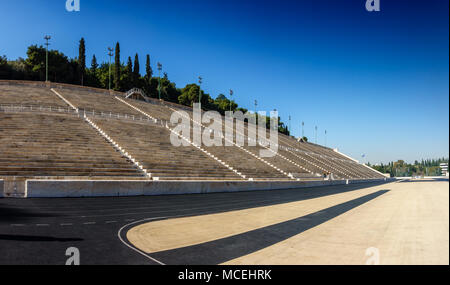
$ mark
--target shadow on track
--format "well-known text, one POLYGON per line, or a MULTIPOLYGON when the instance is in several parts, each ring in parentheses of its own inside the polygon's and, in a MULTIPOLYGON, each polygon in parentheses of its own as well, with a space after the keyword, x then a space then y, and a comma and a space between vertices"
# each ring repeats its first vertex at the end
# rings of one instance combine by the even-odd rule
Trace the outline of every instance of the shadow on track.
POLYGON ((19 207, 5 207, 1 202, 0 204, 0 224, 3 223, 10 223, 20 221, 25 221, 30 220, 34 218, 49 217, 56 217, 61 215, 38 212, 21 208, 19 207))
POLYGON ((381 190, 353 200, 333 206, 311 214, 284 222, 254 230, 233 236, 196 245, 150 254, 150 256, 159 260, 166 264, 180 264, 184 265, 207 264, 218 264, 252 253, 282 241, 315 227, 388 192, 390 190, 381 190))
POLYGON ((61 238, 46 236, 38 236, 18 235, 10 235, 0 234, 0 240, 17 241, 39 242, 66 242, 83 241, 83 239, 81 238, 61 238))

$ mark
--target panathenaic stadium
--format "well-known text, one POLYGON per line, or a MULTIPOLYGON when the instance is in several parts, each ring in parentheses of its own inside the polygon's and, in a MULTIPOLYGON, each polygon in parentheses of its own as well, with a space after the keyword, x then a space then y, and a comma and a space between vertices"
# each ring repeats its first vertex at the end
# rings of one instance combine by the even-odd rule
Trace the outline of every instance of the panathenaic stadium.
MULTIPOLYGON (((213 146, 195 141, 195 132, 208 133, 212 127, 196 117, 197 109, 148 98, 138 90, 122 93, 70 85, 40 82, 0 81, 0 212, 0 264, 78 264, 67 256, 67 250, 76 249, 81 255, 81 264, 218 264, 241 265, 284 264, 448 264, 448 179, 440 177, 415 180, 390 178, 335 150, 279 134, 276 153, 268 157, 261 154, 271 146, 233 143, 213 146), (174 114, 183 115, 190 123, 189 135, 176 133, 179 125, 170 122, 174 114), (173 146, 173 136, 184 141, 184 146, 173 146)), ((232 142, 243 136, 250 140, 255 125, 245 122, 243 130, 233 126, 232 142)), ((229 132, 223 139, 231 140, 229 132)))
MULTIPOLYGON (((169 122, 173 112, 182 111, 192 115, 192 108, 147 97, 137 90, 126 93, 55 83, 16 81, 0 81, 0 195, 4 197, 73 197, 175 194, 280 189, 369 182, 387 180, 384 175, 333 149, 302 141, 280 134, 278 138, 278 152, 272 157, 260 157, 260 151, 264 146, 247 144, 243 146, 234 143, 230 146, 206 146, 193 143, 192 138, 184 137, 187 146, 174 147, 169 140, 175 126, 169 122)), ((245 123, 245 135, 234 130, 233 136, 246 136, 253 130, 245 123)), ((203 132, 207 125, 191 120, 192 125, 196 124, 203 132)))

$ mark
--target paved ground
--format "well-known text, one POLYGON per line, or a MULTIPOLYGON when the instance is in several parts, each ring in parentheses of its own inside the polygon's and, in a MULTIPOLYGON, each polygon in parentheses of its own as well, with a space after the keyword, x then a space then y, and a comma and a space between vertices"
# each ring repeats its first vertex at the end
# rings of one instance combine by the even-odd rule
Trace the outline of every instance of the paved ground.
MULTIPOLYGON (((351 220, 356 221, 357 213, 369 206, 368 213, 360 212, 366 220, 375 209, 371 205, 389 197, 401 183, 377 184, 366 184, 291 190, 193 195, 146 197, 97 198, 47 199, 0 199, 0 264, 64 264, 68 258, 65 254, 67 247, 77 247, 80 251, 82 264, 180 264, 259 263, 282 263, 278 251, 287 252, 285 248, 276 249, 283 244, 292 247, 296 239, 313 231, 325 228, 332 230, 329 225, 340 218, 355 215, 349 221, 341 222, 343 232, 353 230, 351 220), (199 234, 197 229, 190 231, 188 222, 182 232, 166 230, 165 234, 173 234, 179 238, 159 235, 159 246, 141 250, 130 245, 127 236, 132 240, 131 234, 135 229, 156 223, 174 223, 178 228, 180 218, 192 217, 193 221, 204 221, 210 235, 199 234), (226 219, 222 221, 218 214, 223 214, 226 219), (235 212, 240 214, 233 219, 235 212), (184 240, 180 245, 176 241, 184 240), (266 213, 261 217, 261 210, 266 213)), ((440 259, 425 259, 420 261, 436 263, 448 261, 448 180, 444 182, 421 182, 423 191, 431 192, 435 185, 444 185, 446 192, 437 187, 435 200, 431 193, 416 197, 421 190, 415 190, 413 197, 417 208, 423 208, 422 213, 431 214, 418 223, 422 225, 409 232, 419 239, 431 239, 438 245, 446 241, 446 248, 438 255, 440 259), (426 212, 431 207, 441 214, 442 219, 436 221, 434 212, 426 212), (441 228, 427 235, 420 235, 432 228, 441 228)), ((400 219, 391 226, 410 227, 410 223, 403 226, 400 219)), ((380 244, 372 243, 380 248, 382 261, 385 250, 380 244)), ((330 246, 324 243, 324 254, 328 253, 330 246)), ((380 225, 386 222, 380 217, 380 225)), ((196 223, 191 221, 190 225, 195 227, 196 223)), ((365 237, 358 233, 358 239, 365 237)), ((390 205, 396 203, 385 200, 390 205)), ((312 234, 309 239, 318 237, 312 234)), ((425 246, 424 251, 430 252, 425 246)))
POLYGON ((128 240, 138 248, 153 258, 163 263, 190 264, 206 263, 212 264, 362 264, 368 262, 380 264, 449 264, 449 188, 448 181, 422 180, 421 181, 393 183, 287 203, 222 213, 149 222, 132 228, 127 234, 128 240))

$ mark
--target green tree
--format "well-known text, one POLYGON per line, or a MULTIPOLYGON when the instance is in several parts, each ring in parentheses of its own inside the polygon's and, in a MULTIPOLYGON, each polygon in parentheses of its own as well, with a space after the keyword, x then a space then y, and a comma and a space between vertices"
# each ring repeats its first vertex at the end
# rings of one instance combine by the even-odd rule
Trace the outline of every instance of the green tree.
POLYGON ((10 79, 10 78, 12 75, 12 69, 10 65, 8 63, 6 56, 0 56, 0 79, 10 79))
MULTIPOLYGON (((28 78, 28 72, 27 74, 26 69, 25 60, 22 58, 18 58, 17 60, 13 61, 6 61, 6 57, 4 57, 5 61, 4 62, 3 73, 4 75, 3 79, 22 80, 27 80, 28 78)), ((0 78, 2 78, 2 75, 0 75, 0 78)), ((1 67, 0 66, 0 70, 3 68, 1 67)), ((1 74, 2 72, 1 70, 0 72, 1 74)))
POLYGON ((120 91, 120 81, 121 75, 120 71, 121 67, 120 56, 120 46, 119 42, 116 43, 115 52, 115 57, 114 76, 114 83, 115 87, 113 88, 117 91, 120 91))
POLYGON ((139 84, 138 83, 140 76, 140 71, 139 58, 137 53, 136 53, 134 62, 133 79, 133 83, 135 86, 139 84))
MULTIPOLYGON (((74 60, 69 60, 64 54, 54 50, 49 50, 49 78, 54 82, 58 82, 75 84, 80 81, 78 75, 79 68, 78 61, 74 60)), ((46 49, 41 46, 31 45, 27 51, 27 58, 25 61, 25 70, 28 75, 27 79, 45 81, 45 67, 46 49)))
POLYGON ((133 88, 134 77, 133 72, 133 65, 131 57, 128 57, 127 64, 125 68, 125 70, 123 78, 123 83, 125 90, 129 90, 132 88, 133 88))
POLYGON ((196 84, 187 84, 181 91, 181 93, 178 99, 179 103, 183 105, 190 106, 192 107, 194 102, 198 102, 199 88, 200 87, 196 84))
POLYGON ((88 77, 87 84, 88 86, 100 88, 101 87, 100 82, 98 76, 98 70, 99 66, 95 55, 93 55, 91 62, 91 66, 89 70, 88 71, 88 77))
POLYGON ((133 66, 131 57, 128 57, 127 66, 126 65, 126 70, 127 76, 128 74, 131 78, 133 71, 133 66))
POLYGON ((227 111, 230 111, 230 106, 231 108, 231 110, 234 111, 236 110, 238 106, 234 101, 230 101, 224 94, 219 94, 214 101, 215 109, 223 115, 225 115, 226 110, 227 111))
POLYGON ((146 59, 146 77, 145 77, 147 82, 150 82, 150 78, 151 79, 153 75, 153 71, 150 63, 150 56, 151 55, 147 54, 146 59))
POLYGON ((86 66, 85 46, 85 41, 82 37, 79 43, 79 53, 78 62, 80 71, 81 83, 82 87, 84 84, 84 78, 86 66))
POLYGON ((98 67, 97 59, 96 58, 95 54, 94 54, 92 59, 91 62, 91 72, 95 74, 96 74, 98 67))
POLYGON ((166 78, 162 78, 161 81, 161 96, 164 100, 176 103, 178 103, 178 99, 181 93, 180 92, 176 87, 175 83, 171 82, 166 78))

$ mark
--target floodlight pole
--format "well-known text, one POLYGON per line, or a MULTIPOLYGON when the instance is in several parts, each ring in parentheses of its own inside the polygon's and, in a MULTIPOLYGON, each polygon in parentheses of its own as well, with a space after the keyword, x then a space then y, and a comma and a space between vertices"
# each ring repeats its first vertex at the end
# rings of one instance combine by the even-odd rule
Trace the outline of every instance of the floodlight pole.
POLYGON ((45 46, 46 44, 46 82, 48 82, 48 46, 50 45, 49 42, 50 38, 51 40, 51 36, 46 35, 44 38, 46 41, 45 46))
POLYGON ((115 48, 108 47, 109 64, 109 90, 111 90, 111 58, 114 54, 113 55, 114 49, 115 48))
POLYGON ((304 123, 302 120, 302 140, 304 137, 304 123))
POLYGON ((325 130, 325 147, 327 147, 327 130, 325 130))
POLYGON ((159 100, 161 100, 161 77, 162 65, 159 61, 157 64, 157 68, 159 73, 158 80, 158 92, 159 100))
POLYGON ((289 131, 289 136, 291 136, 291 117, 289 114, 289 128, 288 133, 289 131))
POLYGON ((258 104, 257 100, 254 101, 255 107, 255 115, 256 125, 257 123, 258 118, 256 117, 258 117, 257 112, 257 104, 258 104))
POLYGON ((198 77, 199 81, 198 79, 199 87, 199 104, 201 104, 201 86, 203 78, 200 76, 198 77))
POLYGON ((315 144, 317 144, 317 132, 318 128, 319 127, 315 126, 315 144))
POLYGON ((234 92, 232 92, 234 91, 230 89, 229 93, 230 91, 230 113, 232 110, 232 102, 231 98, 232 98, 234 92))

